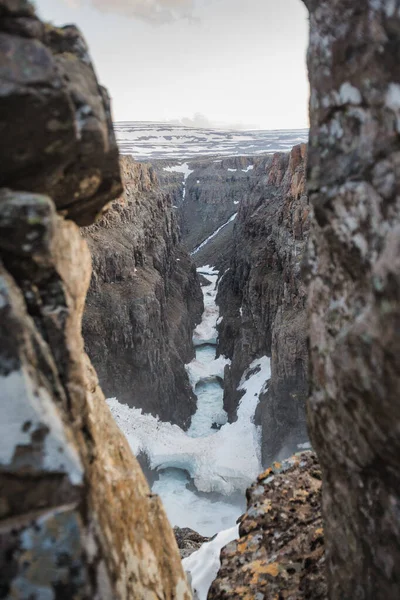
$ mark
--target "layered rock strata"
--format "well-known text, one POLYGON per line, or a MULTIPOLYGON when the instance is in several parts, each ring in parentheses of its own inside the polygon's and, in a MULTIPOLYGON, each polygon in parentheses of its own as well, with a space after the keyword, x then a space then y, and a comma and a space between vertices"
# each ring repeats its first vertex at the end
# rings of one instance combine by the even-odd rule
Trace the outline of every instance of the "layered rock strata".
POLYGON ((398 63, 400 52, 400 3, 369 0, 356 4, 343 0, 307 0, 311 28, 308 60, 311 88, 310 114, 311 120, 308 188, 315 215, 310 244, 308 303, 311 361, 311 395, 308 406, 308 417, 312 439, 320 460, 323 474, 323 500, 330 599, 397 599, 400 595, 400 579, 397 566, 400 562, 400 399, 400 81, 398 63))
POLYGON ((247 492, 247 511, 240 520, 239 539, 228 544, 221 552, 221 565, 216 579, 211 586, 208 596, 208 600, 258 599, 273 600, 277 598, 290 599, 324 600, 328 597, 325 573, 324 538, 321 513, 321 473, 315 454, 309 452, 296 456, 282 464, 276 463, 264 472, 247 492))
POLYGON ((258 412, 258 419, 262 426, 262 459, 266 465, 277 458, 291 455, 297 448, 297 444, 307 441, 305 410, 305 401, 308 391, 307 327, 305 305, 306 296, 301 274, 301 267, 309 231, 310 208, 305 190, 306 145, 294 147, 290 154, 279 153, 267 158, 256 167, 257 183, 242 201, 235 224, 232 257, 228 268, 221 278, 217 300, 223 318, 218 327, 219 335, 218 351, 232 359, 231 367, 226 369, 224 403, 231 420, 235 418, 236 410, 240 397, 237 387, 244 372, 255 358, 265 355, 270 356, 272 373, 268 389, 261 397, 258 412))
POLYGON ((0 42, 7 51, 1 53, 0 74, 2 130, 8 142, 1 184, 9 186, 0 190, 0 598, 98 598, 103 600, 157 598, 189 600, 190 596, 173 533, 158 498, 152 495, 125 439, 111 417, 90 362, 84 354, 80 325, 91 272, 90 253, 75 222, 63 219, 63 214, 87 224, 121 188, 113 131, 108 116, 108 104, 95 79, 83 40, 76 29, 54 30, 37 20, 28 2, 0 0, 0 42), (88 84, 92 94, 87 104, 88 84), (57 51, 51 51, 56 39, 57 51), (26 129, 15 125, 23 122, 26 129))
POLYGON ((196 408, 196 401, 184 366, 194 358, 192 335, 195 326, 201 319, 203 308, 202 294, 195 267, 180 243, 180 234, 170 197, 161 191, 154 170, 148 165, 137 163, 130 157, 122 157, 121 168, 125 191, 124 196, 117 200, 99 223, 83 231, 93 258, 93 272, 84 315, 83 332, 87 351, 97 371, 102 388, 108 397, 117 397, 119 401, 186 428, 196 408))

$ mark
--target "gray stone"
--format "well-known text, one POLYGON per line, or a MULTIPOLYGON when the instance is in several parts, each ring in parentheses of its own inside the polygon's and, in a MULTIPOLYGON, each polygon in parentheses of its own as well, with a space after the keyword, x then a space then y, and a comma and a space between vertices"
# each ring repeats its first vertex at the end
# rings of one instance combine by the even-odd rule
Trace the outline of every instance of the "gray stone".
POLYGON ((315 215, 310 241, 308 303, 312 386, 308 409, 310 433, 321 463, 323 475, 323 505, 329 586, 329 597, 333 600, 352 599, 397 600, 400 596, 400 578, 398 568, 400 561, 400 300, 400 144, 399 129, 400 83, 398 63, 400 55, 400 15, 398 2, 371 0, 355 3, 344 0, 308 0, 311 33, 308 60, 311 88, 310 114, 311 118, 308 188, 315 215))

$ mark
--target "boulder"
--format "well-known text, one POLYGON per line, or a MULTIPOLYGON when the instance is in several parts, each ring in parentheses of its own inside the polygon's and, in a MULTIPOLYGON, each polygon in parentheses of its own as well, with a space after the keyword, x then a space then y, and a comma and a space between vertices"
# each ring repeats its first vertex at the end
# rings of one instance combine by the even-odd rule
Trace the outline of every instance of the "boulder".
POLYGON ((218 574, 209 591, 208 600, 261 600, 290 599, 325 600, 327 596, 325 572, 324 538, 321 511, 321 473, 315 454, 311 452, 305 452, 281 463, 275 463, 263 473, 247 492, 247 511, 240 520, 239 539, 231 542, 221 551, 221 564, 218 574))

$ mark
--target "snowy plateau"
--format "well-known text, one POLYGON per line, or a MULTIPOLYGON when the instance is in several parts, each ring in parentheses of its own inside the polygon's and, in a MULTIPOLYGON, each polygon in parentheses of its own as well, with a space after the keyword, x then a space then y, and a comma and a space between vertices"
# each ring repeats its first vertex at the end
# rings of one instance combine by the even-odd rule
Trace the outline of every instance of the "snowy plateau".
POLYGON ((238 131, 194 128, 163 123, 145 122, 118 122, 115 126, 118 145, 122 154, 128 154, 140 161, 155 159, 177 159, 182 158, 189 159, 201 156, 255 156, 261 154, 277 152, 288 152, 294 145, 308 141, 308 129, 264 131, 260 130, 238 131))

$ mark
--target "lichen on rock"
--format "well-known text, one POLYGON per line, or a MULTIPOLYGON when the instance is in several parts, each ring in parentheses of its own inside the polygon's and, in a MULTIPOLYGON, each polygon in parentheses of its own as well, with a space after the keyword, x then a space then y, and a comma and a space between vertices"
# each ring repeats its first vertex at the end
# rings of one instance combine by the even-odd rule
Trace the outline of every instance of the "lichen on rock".
POLYGON ((208 595, 209 600, 247 599, 252 600, 296 599, 325 600, 327 596, 325 573, 324 540, 321 511, 321 474, 315 453, 305 452, 281 463, 275 463, 263 473, 247 492, 247 511, 240 520, 238 540, 229 543, 221 552, 221 567, 208 595))

